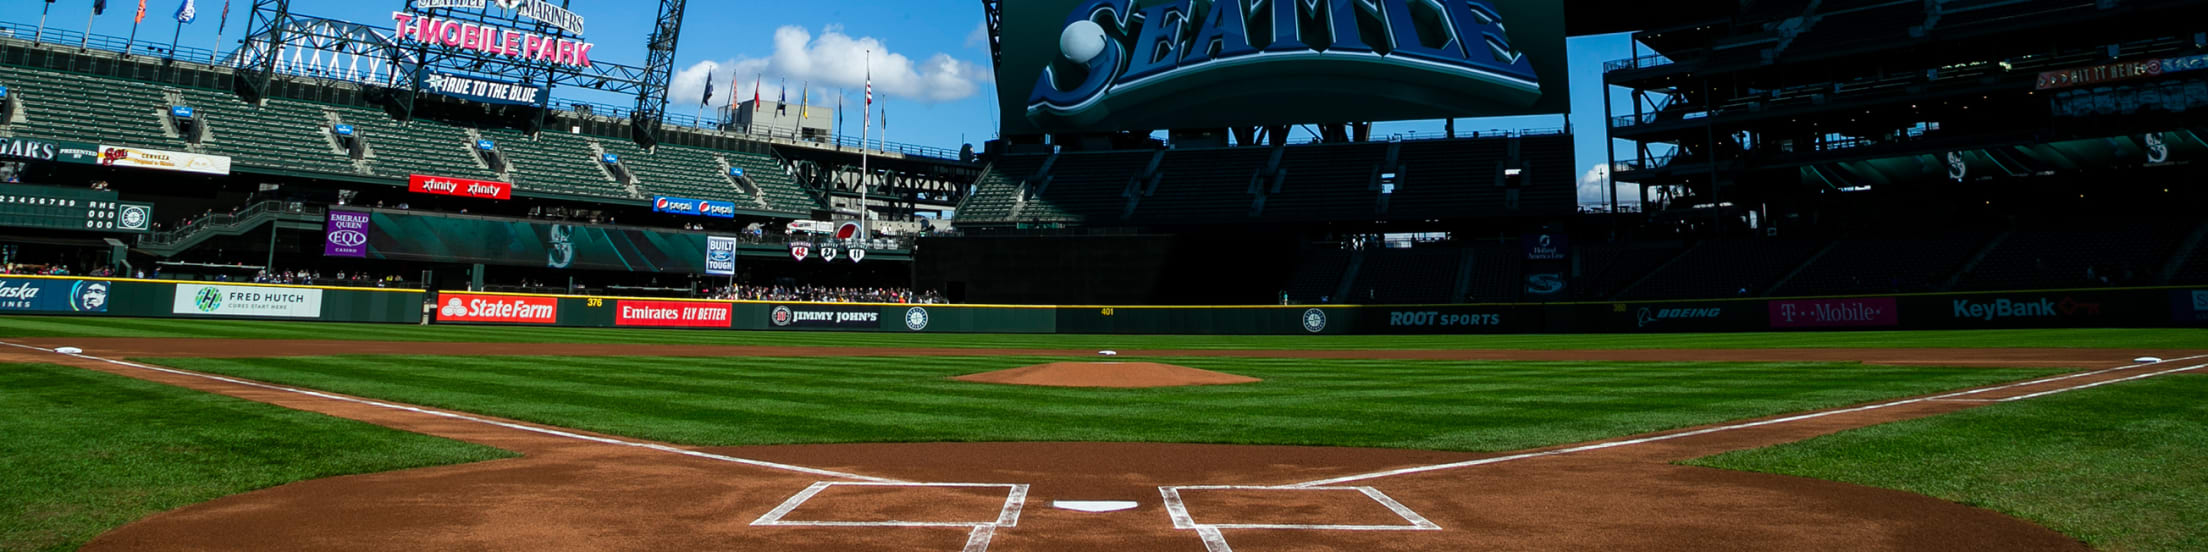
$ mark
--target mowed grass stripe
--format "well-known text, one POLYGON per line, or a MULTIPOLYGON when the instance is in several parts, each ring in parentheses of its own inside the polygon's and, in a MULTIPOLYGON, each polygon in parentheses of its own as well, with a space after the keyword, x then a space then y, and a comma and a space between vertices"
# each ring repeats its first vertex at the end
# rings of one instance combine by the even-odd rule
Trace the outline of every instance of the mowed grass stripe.
POLYGON ((1552 363, 1201 358, 1169 359, 1189 366, 1265 378, 1255 384, 1151 389, 1080 389, 997 385, 952 381, 947 377, 1039 362, 1042 358, 956 357, 815 358, 389 357, 362 356, 270 359, 162 359, 158 364, 594 431, 694 445, 920 441, 1061 440, 1377 446, 1482 451, 1511 450, 1850 404, 2037 377, 2054 371, 1861 366, 1856 364, 1552 363))
POLYGON ((2208 375, 2183 373, 2085 389, 2009 403, 2000 403, 1952 414, 1852 430, 1799 442, 1696 459, 1693 465, 1801 476, 1907 491, 1986 508, 2034 521, 2082 540, 2096 549, 2113 551, 2208 550, 2208 440, 2208 375))
POLYGON ((721 331, 525 327, 376 325, 270 321, 138 319, 40 316, 0 316, 0 338, 43 337, 206 337, 211 338, 463 342, 746 345, 767 346, 988 348, 992 349, 1375 350, 1402 349, 1744 349, 1805 347, 1818 348, 1969 348, 2014 347, 2196 349, 2208 340, 2208 328, 2108 329, 1897 331, 1616 335, 1360 336, 1184 336, 1063 335, 721 331))

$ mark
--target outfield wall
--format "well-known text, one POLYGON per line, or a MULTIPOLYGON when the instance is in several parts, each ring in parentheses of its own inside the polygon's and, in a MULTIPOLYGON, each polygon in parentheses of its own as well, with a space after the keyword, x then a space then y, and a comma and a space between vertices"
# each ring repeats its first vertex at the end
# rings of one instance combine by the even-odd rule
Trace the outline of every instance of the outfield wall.
POLYGON ((0 275, 0 314, 18 314, 166 318, 243 319, 372 323, 419 323, 425 291, 407 290, 127 279, 0 275))
POLYGON ((971 333, 1179 334, 1458 334, 1711 332, 2208 326, 2208 288, 2100 289, 1846 297, 1627 302, 1408 306, 1263 306, 1161 307, 849 304, 743 302, 474 293, 440 293, 436 323, 608 327, 670 327, 703 329, 971 333))

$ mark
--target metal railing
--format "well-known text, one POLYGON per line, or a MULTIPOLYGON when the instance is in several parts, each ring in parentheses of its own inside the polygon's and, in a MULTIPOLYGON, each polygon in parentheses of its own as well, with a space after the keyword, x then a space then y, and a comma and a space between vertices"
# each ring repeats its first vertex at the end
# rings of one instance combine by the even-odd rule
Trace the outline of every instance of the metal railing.
POLYGON ((1604 67, 1604 73, 1625 70, 1649 68, 1668 65, 1676 63, 1666 56, 1653 54, 1640 57, 1616 60, 1605 62, 1604 67))
MULTIPOLYGON (((662 121, 669 125, 705 132, 729 133, 742 137, 776 139, 821 147, 894 153, 943 159, 959 159, 960 150, 873 139, 862 142, 860 138, 832 133, 826 136, 803 134, 798 128, 757 125, 749 128, 709 115, 685 114, 671 110, 663 115, 662 121)), ((555 100, 552 105, 580 114, 624 118, 633 108, 597 102, 573 100, 555 100)))
POLYGON ((49 26, 44 29, 42 37, 36 26, 9 22, 0 22, 0 38, 12 38, 42 44, 49 44, 91 50, 99 50, 139 56, 147 56, 193 62, 214 63, 218 58, 217 52, 209 49, 170 44, 156 40, 131 40, 104 35, 92 35, 49 26))
POLYGON ((181 243, 203 231, 235 230, 253 225, 259 217, 269 215, 292 214, 307 216, 326 216, 326 210, 323 206, 272 200, 251 205, 232 213, 221 213, 206 215, 190 221, 179 228, 147 234, 139 237, 136 244, 141 247, 164 247, 181 243))

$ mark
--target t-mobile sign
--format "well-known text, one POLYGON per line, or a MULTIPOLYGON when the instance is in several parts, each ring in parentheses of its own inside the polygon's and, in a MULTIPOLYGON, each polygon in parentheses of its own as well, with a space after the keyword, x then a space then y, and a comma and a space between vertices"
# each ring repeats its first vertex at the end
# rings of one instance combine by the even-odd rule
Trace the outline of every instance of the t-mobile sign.
POLYGON ((332 210, 328 215, 325 232, 326 236, 325 256, 338 257, 365 258, 371 217, 368 213, 349 212, 332 210))

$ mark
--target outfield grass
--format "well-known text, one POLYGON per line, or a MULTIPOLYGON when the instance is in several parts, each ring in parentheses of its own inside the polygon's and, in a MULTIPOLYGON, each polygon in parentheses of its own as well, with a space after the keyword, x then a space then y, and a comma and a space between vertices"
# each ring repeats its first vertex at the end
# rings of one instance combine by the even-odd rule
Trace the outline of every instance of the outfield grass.
POLYGON ((335 357, 272 359, 161 359, 162 365, 689 445, 867 442, 1010 441, 1104 441, 1363 446, 1474 451, 1514 450, 1856 403, 2034 377, 2051 371, 1868 366, 1847 364, 1448 362, 1213 358, 1160 359, 1166 362, 1266 379, 1257 384, 1147 389, 1071 389, 968 383, 944 378, 1062 359, 1009 357, 821 358, 335 357))
POLYGON ((30 337, 190 337, 253 339, 324 339, 382 341, 744 345, 787 346, 996 348, 1001 349, 1290 349, 1313 350, 1450 349, 1721 349, 1797 348, 2003 348, 2026 347, 2166 349, 2199 349, 2208 346, 2208 329, 2093 329, 1817 332, 1767 333, 1424 336, 1191 336, 1049 335, 657 330, 537 327, 431 326, 311 323, 307 322, 0 316, 0 339, 30 337))
POLYGON ((2079 538, 2098 549, 2115 551, 2208 550, 2208 401, 2208 375, 2172 375, 1985 407, 1949 415, 1863 428, 1792 444, 1715 456, 1693 461, 1696 465, 1802 476, 1908 491, 1987 508, 2027 519, 2079 538))
POLYGON ((0 443, 0 550, 71 550, 104 531, 154 513, 219 497, 306 479, 477 461, 512 456, 504 451, 87 370, 47 365, 0 364, 0 443))

